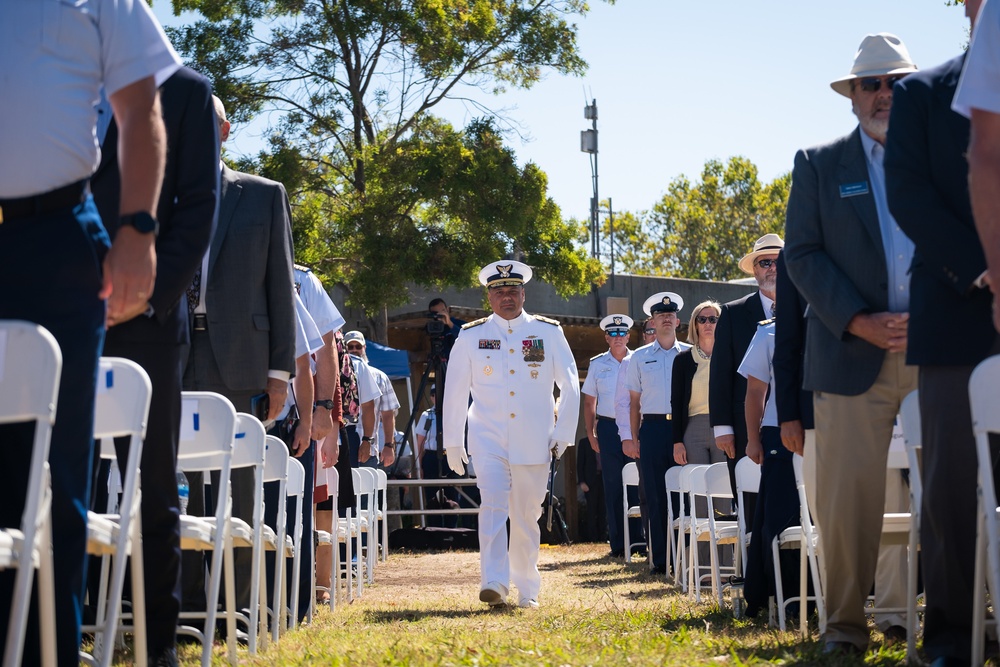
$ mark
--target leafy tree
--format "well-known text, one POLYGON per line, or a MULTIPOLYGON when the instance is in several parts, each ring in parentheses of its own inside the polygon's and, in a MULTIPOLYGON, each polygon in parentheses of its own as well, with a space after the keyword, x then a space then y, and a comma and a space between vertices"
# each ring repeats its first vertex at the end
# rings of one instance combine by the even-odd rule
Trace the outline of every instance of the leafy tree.
POLYGON ((547 71, 579 75, 587 67, 579 54, 573 17, 586 13, 585 0, 173 0, 174 11, 197 10, 204 19, 170 32, 173 41, 194 67, 211 77, 234 122, 242 122, 262 112, 277 112, 269 149, 243 167, 283 180, 293 199, 297 258, 319 265, 323 273, 348 284, 351 303, 362 306, 374 321, 376 337, 384 340, 384 306, 399 304, 406 280, 426 285, 469 285, 480 264, 509 254, 521 257, 564 294, 584 289, 599 276, 599 266, 574 247, 574 228, 562 222, 557 206, 546 196, 546 175, 532 163, 519 168, 493 122, 478 120, 460 132, 430 114, 445 99, 460 99, 469 87, 496 92, 508 87, 530 88, 547 71))
MULTIPOLYGON (((727 280, 744 276, 738 269, 738 261, 752 246, 754 240, 769 232, 783 233, 785 212, 790 186, 790 172, 782 175, 769 184, 761 184, 756 166, 746 158, 737 156, 724 163, 715 159, 706 162, 699 182, 692 182, 683 174, 671 181, 664 196, 650 210, 635 214, 624 212, 615 215, 616 260, 625 272, 710 280, 727 280)), ((610 248, 608 220, 602 220, 602 248, 610 248)))

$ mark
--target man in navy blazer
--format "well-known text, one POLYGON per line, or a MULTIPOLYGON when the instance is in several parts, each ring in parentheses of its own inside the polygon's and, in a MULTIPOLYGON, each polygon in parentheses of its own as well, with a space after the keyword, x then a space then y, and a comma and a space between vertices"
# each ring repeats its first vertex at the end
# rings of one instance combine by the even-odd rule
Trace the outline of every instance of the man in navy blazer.
MULTIPOLYGON (((860 126, 846 136, 822 146, 797 152, 787 210, 785 260, 790 276, 808 304, 804 387, 813 391, 818 476, 814 514, 822 536, 826 574, 824 593, 829 621, 823 638, 829 653, 863 654, 870 639, 863 607, 874 582, 879 553, 883 509, 886 505, 887 457, 896 415, 903 398, 916 387, 916 369, 906 366, 904 355, 909 304, 907 269, 913 246, 892 220, 886 204, 882 158, 894 82, 917 69, 900 39, 894 35, 883 33, 864 37, 850 74, 831 83, 832 89, 850 99, 860 126)), ((903 638, 902 618, 879 622, 889 641, 903 638)))
MULTIPOLYGON (((991 318, 991 293, 980 281, 987 265, 974 222, 968 188, 968 163, 965 155, 969 142, 969 120, 950 108, 966 58, 964 54, 936 67, 907 77, 896 85, 885 157, 888 204, 897 222, 915 244, 910 283, 911 302, 907 349, 907 363, 919 366, 919 396, 923 452, 923 491, 921 541, 926 599, 924 651, 935 664, 969 664, 971 647, 973 583, 977 503, 977 464, 967 385, 975 365, 996 351, 997 337, 991 318)), ((980 1, 967 0, 965 13, 974 21, 980 1)))
MULTIPOLYGON (((179 69, 159 88, 167 142, 166 166, 156 213, 158 222, 156 279, 146 313, 108 328, 103 355, 128 358, 140 364, 151 378, 152 393, 147 432, 141 459, 141 506, 148 650, 151 664, 176 664, 174 635, 180 606, 180 542, 177 483, 175 474, 181 412, 182 351, 189 343, 188 311, 184 294, 209 243, 216 210, 219 178, 219 146, 209 81, 187 67, 179 69)), ((103 144, 102 160, 91 182, 95 201, 112 237, 117 229, 121 178, 116 147, 117 126, 113 119, 103 144)), ((127 461, 129 438, 118 438, 116 444, 121 465, 127 461)))

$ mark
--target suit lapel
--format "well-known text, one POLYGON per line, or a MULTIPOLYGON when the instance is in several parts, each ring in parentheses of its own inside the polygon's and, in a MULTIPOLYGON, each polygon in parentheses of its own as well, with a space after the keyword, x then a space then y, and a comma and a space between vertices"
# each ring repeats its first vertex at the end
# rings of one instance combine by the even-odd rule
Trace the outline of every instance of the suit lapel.
POLYGON ((759 291, 752 294, 747 298, 745 312, 747 318, 746 325, 751 333, 751 337, 756 330, 758 323, 766 318, 760 296, 759 291))
POLYGON ((859 126, 851 135, 843 151, 838 171, 839 182, 836 187, 864 182, 867 186, 869 191, 867 195, 859 195, 847 197, 861 222, 879 251, 884 255, 884 249, 875 201, 874 186, 868 170, 867 162, 860 136, 861 130, 859 126))
POLYGON ((208 275, 211 276, 216 261, 242 192, 242 187, 239 182, 237 173, 223 165, 221 173, 220 202, 217 225, 211 242, 208 266, 208 275))

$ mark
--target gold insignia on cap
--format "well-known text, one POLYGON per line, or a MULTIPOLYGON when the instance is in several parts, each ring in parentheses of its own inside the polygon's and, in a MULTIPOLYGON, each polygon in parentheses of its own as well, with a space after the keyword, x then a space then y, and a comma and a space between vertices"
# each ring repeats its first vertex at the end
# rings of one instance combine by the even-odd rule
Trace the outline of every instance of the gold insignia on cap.
POLYGON ((501 278, 509 278, 513 267, 512 263, 507 265, 497 265, 495 267, 499 274, 501 278))
POLYGON ((671 300, 669 296, 664 296, 662 300, 663 305, 667 305, 671 304, 671 300))
POLYGON ((620 316, 615 316, 614 319, 614 324, 617 325, 621 325, 624 319, 620 316))

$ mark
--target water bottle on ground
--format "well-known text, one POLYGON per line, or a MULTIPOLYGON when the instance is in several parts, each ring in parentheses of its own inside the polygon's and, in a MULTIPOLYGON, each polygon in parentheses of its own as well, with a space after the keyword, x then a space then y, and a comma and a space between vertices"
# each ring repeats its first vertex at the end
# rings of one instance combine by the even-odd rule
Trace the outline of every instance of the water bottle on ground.
POLYGON ((190 489, 188 481, 186 477, 182 471, 177 471, 177 477, 178 493, 180 514, 182 515, 186 514, 189 498, 190 489))

